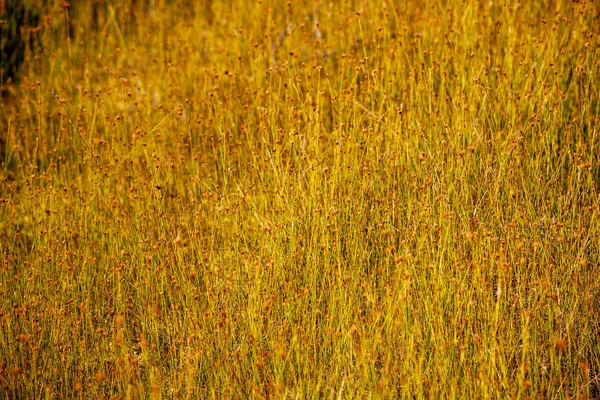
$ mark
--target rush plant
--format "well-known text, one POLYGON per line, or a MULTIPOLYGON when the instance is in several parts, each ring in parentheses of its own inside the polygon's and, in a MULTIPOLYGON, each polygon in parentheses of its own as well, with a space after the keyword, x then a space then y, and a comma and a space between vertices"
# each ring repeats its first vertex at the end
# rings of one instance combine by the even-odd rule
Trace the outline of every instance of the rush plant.
POLYGON ((34 28, 19 24, 25 51, 15 79, 5 83, 0 111, 0 391, 4 398, 561 398, 593 399, 600 397, 600 259, 599 4, 593 1, 382 2, 240 1, 79 1, 70 4, 28 0, 42 15, 34 28))

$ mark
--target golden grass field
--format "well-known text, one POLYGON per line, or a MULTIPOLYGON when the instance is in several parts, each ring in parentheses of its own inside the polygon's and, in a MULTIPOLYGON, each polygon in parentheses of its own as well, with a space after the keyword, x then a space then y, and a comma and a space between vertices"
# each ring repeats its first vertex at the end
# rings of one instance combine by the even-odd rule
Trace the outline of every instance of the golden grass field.
MULTIPOLYGON (((13 79, 3 70, 0 121, 0 395, 7 399, 267 398, 280 399, 497 398, 600 399, 600 4, 596 1, 308 1, 74 0, 70 3, 26 0, 20 4, 27 9, 19 31, 24 59, 13 79)), ((2 28, 11 26, 9 7, 16 0, 0 1, 2 28)))

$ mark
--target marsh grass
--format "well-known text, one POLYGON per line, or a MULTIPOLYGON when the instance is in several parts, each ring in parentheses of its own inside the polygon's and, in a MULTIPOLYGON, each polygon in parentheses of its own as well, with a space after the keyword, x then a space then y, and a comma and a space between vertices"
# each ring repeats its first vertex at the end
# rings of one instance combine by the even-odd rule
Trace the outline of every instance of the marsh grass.
POLYGON ((255 1, 181 3, 75 1, 71 6, 44 5, 36 43, 28 46, 19 79, 2 101, 0 116, 2 135, 0 202, 0 387, 5 398, 368 398, 596 398, 600 396, 599 151, 598 3, 592 2, 412 2, 295 2, 255 1))

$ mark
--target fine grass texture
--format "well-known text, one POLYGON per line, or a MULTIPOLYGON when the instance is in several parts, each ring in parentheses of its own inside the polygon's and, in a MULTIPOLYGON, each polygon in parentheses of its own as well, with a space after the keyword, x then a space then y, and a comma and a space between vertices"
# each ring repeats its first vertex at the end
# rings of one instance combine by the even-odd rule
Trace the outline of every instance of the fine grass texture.
POLYGON ((0 391, 2 398, 516 398, 598 398, 600 394, 600 139, 599 2, 589 1, 347 1, 179 1, 157 0, 45 2, 23 2, 41 15, 38 26, 20 24, 25 53, 17 78, 3 82, 0 117, 0 391))

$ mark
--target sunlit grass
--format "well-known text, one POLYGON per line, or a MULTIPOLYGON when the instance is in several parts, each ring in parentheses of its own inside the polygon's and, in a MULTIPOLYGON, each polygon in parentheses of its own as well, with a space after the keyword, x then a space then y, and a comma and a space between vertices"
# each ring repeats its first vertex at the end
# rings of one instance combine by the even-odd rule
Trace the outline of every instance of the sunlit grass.
POLYGON ((598 4, 594 2, 431 2, 248 2, 101 2, 81 0, 68 7, 26 2, 42 12, 41 25, 22 30, 28 47, 18 82, 4 83, 0 119, 0 391, 8 398, 369 398, 597 398, 600 394, 600 214, 598 193, 600 181, 598 4))

